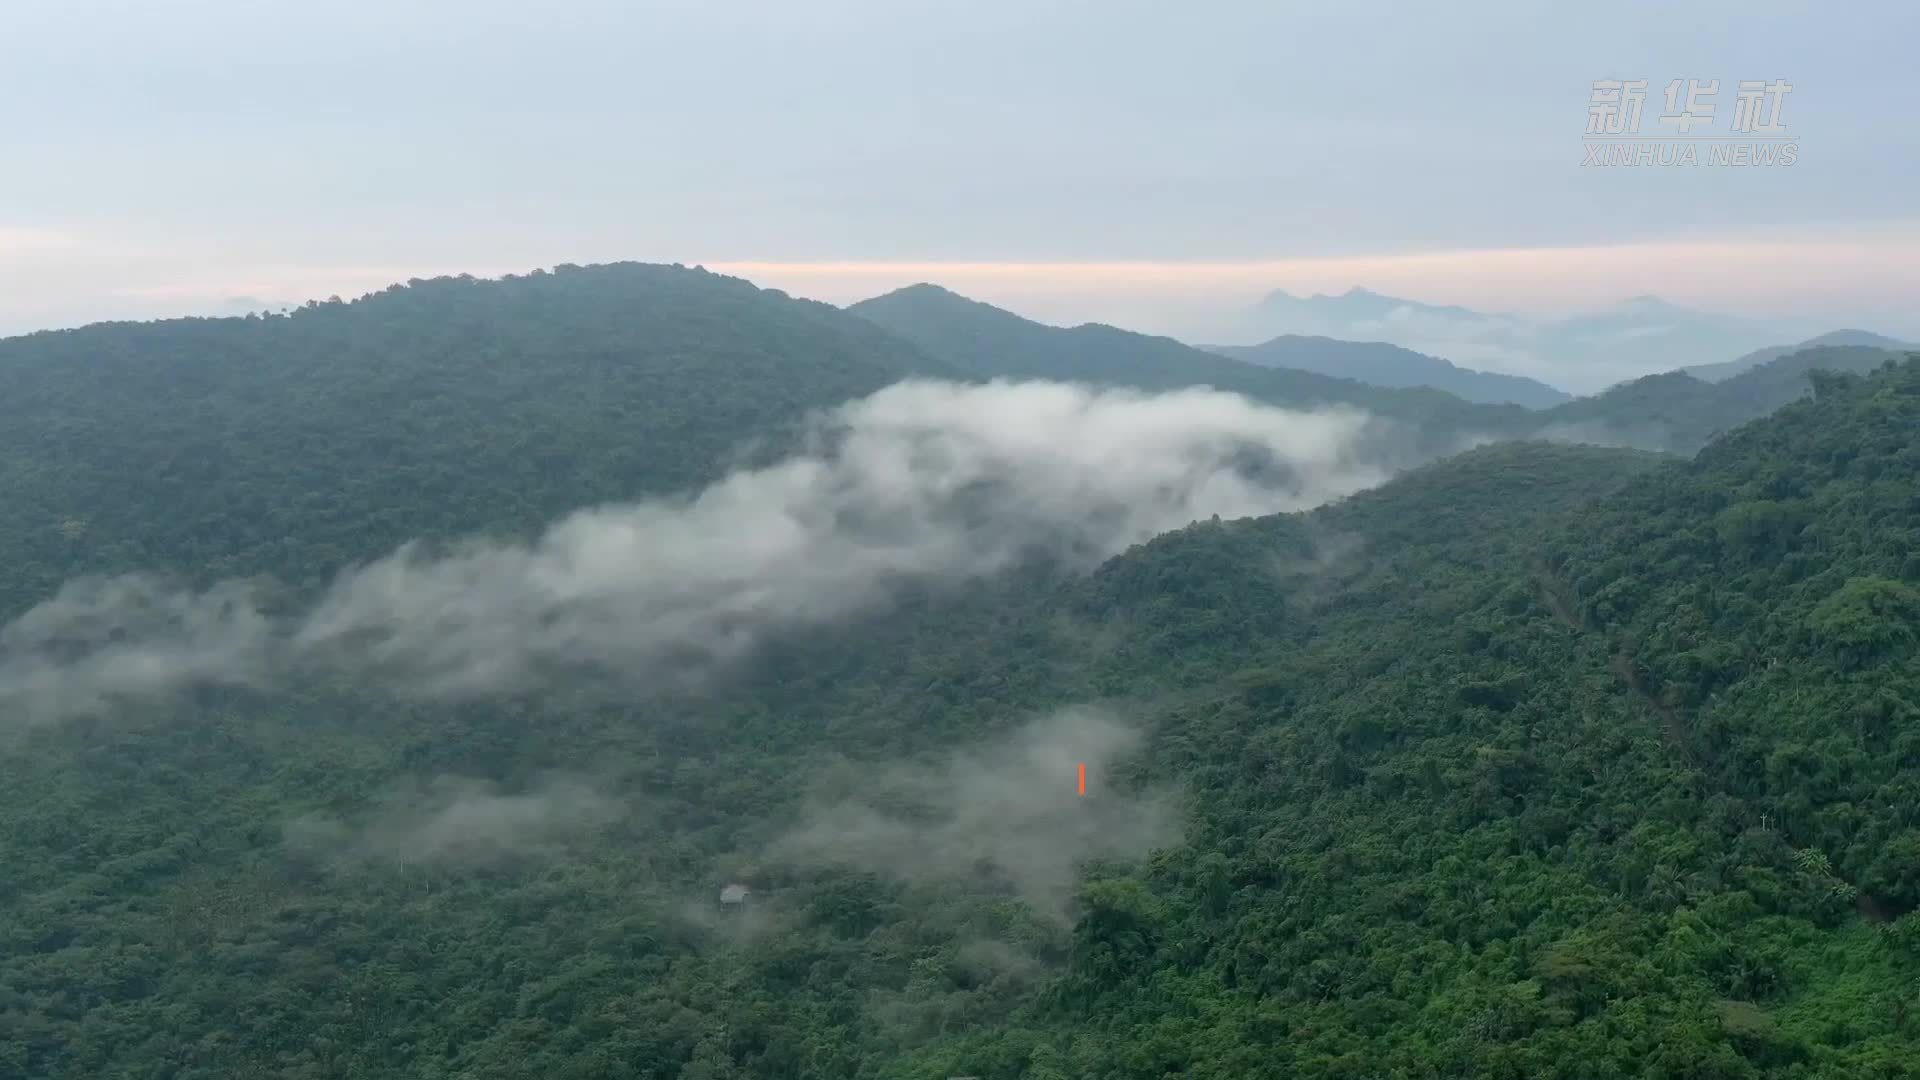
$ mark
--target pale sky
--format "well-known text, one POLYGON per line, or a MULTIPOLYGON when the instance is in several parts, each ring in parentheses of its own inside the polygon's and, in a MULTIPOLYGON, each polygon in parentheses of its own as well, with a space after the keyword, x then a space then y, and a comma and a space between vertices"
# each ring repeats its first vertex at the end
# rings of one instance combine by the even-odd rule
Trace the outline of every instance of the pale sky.
POLYGON ((358 294, 407 277, 625 259, 698 263, 834 302, 926 279, 1056 322, 1095 318, 1164 331, 1197 310, 1242 305, 1269 289, 1340 291, 1355 284, 1416 299, 1519 312, 1569 311, 1643 293, 1735 314, 1801 314, 1920 337, 1920 83, 1911 60, 1920 14, 1916 3, 1366 3, 819 0, 736 4, 709 0, 311 0, 307 2, 6 0, 0 10, 0 332, 358 294), (1793 167, 1583 168, 1582 138, 1594 79, 1648 79, 1642 133, 1662 134, 1663 88, 1672 78, 1719 79, 1717 132, 1724 134, 1739 80, 1789 80, 1783 123, 1800 141, 1793 167))

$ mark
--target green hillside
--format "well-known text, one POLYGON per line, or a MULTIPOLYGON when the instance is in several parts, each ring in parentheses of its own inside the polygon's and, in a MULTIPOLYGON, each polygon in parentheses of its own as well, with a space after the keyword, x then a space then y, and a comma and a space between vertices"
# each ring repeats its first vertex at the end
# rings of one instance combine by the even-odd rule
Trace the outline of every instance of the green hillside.
MULTIPOLYGON (((583 679, 453 702, 400 692, 325 666, 31 726, 0 716, 0 1076, 40 1078, 977 1077, 1900 1077, 1920 1068, 1920 503, 1920 363, 1846 354, 1728 379, 1723 415, 1658 414, 1656 424, 1735 428, 1692 458, 1526 440, 1481 446, 1307 513, 1190 524, 1085 571, 1037 556, 984 579, 901 581, 885 607, 769 639, 723 678, 641 689, 583 679), (1088 795, 1068 793, 1075 760, 1094 761, 1088 795), (718 898, 735 881, 753 890, 737 910, 718 898)), ((1061 330, 940 356, 844 313, 691 270, 610 266, 488 283, 445 279, 275 319, 109 326, 0 342, 8 377, 0 597, 11 619, 79 572, 155 569, 202 581, 264 572, 300 589, 415 536, 522 535, 582 503, 687 488, 722 473, 751 439, 907 374, 1100 376, 1131 385, 1185 385, 1151 338, 1061 330)), ((1271 401, 1358 385, 1251 369, 1271 401)), ((1618 423, 1660 401, 1645 382, 1576 420, 1618 423)), ((51 662, 83 643, 12 635, 0 628, 0 685, 22 640, 51 662)), ((1494 410, 1446 401, 1430 433, 1494 410)), ((1359 387, 1389 413, 1431 398, 1359 387)))
MULTIPOLYGON (((1370 557, 1364 541, 1340 583, 1294 604, 1311 622, 1289 636, 1219 612, 1223 591, 1190 610, 1212 630, 1202 651, 1240 665, 1236 692, 1181 706, 1164 720, 1150 761, 1198 792, 1188 844, 1089 891, 1071 971, 1010 1031, 966 1037, 919 1074, 1163 1076, 1912 1076, 1920 1069, 1912 1014, 1920 965, 1920 755, 1920 597, 1915 504, 1920 364, 1868 380, 1826 379, 1821 393, 1685 462, 1644 473, 1618 493, 1555 516, 1540 538, 1509 528, 1511 491, 1478 508, 1441 478, 1491 461, 1449 462, 1312 517, 1360 531, 1398 522, 1399 545, 1370 557), (1439 506, 1483 518, 1479 527, 1395 506, 1431 473, 1439 506)), ((1222 547, 1252 552, 1291 531, 1282 519, 1189 530, 1109 567, 1178 595, 1220 579, 1222 547)))
POLYGON ((1897 352, 1911 351, 1912 344, 1864 330, 1843 329, 1828 332, 1792 345, 1772 346, 1754 351, 1729 361, 1691 366, 1681 369, 1684 373, 1706 382, 1717 382, 1786 356, 1811 349, 1827 347, 1866 347, 1897 352))
POLYGON ((342 565, 419 537, 452 537, 484 530, 528 530, 586 504, 695 485, 723 474, 734 452, 804 413, 873 391, 910 373, 941 375, 945 368, 859 319, 733 279, 678 267, 622 264, 557 270, 497 281, 451 278, 415 282, 348 303, 311 304, 284 316, 99 325, 0 341, 0 483, 10 511, 0 530, 0 610, 10 611, 84 570, 167 569, 211 578, 265 572, 296 582, 321 580, 342 565))
POLYGON ((1711 382, 1678 371, 1644 377, 1542 412, 1545 433, 1688 453, 1694 452, 1715 437, 1810 393, 1807 373, 1825 370, 1857 374, 1871 371, 1901 355, 1876 348, 1857 346, 1829 346, 1806 349, 1766 361, 1732 376, 1711 382))

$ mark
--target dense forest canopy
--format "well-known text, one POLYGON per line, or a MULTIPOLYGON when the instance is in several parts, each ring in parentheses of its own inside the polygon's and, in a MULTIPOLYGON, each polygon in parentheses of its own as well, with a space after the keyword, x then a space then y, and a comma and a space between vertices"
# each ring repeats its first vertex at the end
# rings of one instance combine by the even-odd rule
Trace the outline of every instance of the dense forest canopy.
POLYGON ((9 566, 0 605, 14 610, 78 572, 158 568, 215 576, 269 572, 300 582, 416 538, 532 528, 583 505, 710 482, 754 436, 772 436, 801 413, 863 395, 910 374, 945 374, 944 367, 865 322, 734 279, 677 267, 623 264, 554 270, 500 281, 448 278, 400 285, 349 303, 316 303, 283 315, 94 326, 0 341, 0 479, 13 518, 0 539, 0 561, 9 566))
MULTIPOLYGON (((906 379, 1067 378, 1161 392, 1203 383, 1251 397, 1226 460, 1252 491, 1303 492, 1307 474, 1356 467, 1258 438, 1359 409, 1412 430, 1370 480, 1297 512, 1200 519, 1123 550, 1026 543, 967 577, 901 573, 902 531, 885 532, 886 600, 759 639, 716 679, 561 680, 452 700, 326 664, 119 701, 33 724, 0 692, 0 1075, 31 1077, 975 1077, 1912 1076, 1920 1071, 1920 366, 1868 348, 1793 354, 1716 384, 1665 375, 1537 413, 1264 368, 1107 328, 1055 330, 934 294, 846 313, 694 270, 620 265, 485 282, 449 278, 270 318, 105 326, 1 341, 0 690, 33 690, 37 663, 65 664, 87 641, 36 637, 63 582, 136 570, 208 585, 271 578, 300 611, 341 572, 415 539, 526 538, 578 507, 666 494, 648 513, 702 512, 729 478, 771 476, 814 436, 803 419, 906 379)), ((1061 524, 1040 505, 1091 483, 1028 490, 988 470, 912 521, 1061 524), (1026 517, 993 516, 1012 492, 1026 517)), ((1079 394, 1073 421, 1175 401, 1219 417, 1220 399, 1079 394)), ((510 604, 482 614, 514 629, 549 623, 510 604)), ((894 503, 833 502, 848 529, 894 503)), ((1336 422, 1343 455, 1382 449, 1336 422)), ((832 499, 872 476, 825 470, 832 499)))

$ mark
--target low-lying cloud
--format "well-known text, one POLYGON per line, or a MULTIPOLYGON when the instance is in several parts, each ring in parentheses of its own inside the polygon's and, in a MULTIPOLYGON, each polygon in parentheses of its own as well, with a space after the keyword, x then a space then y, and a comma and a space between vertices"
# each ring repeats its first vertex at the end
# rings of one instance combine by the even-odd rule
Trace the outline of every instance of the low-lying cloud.
POLYGON ((527 544, 473 543, 445 552, 414 545, 346 573, 305 613, 269 618, 246 587, 231 582, 202 593, 172 593, 141 577, 74 583, 0 632, 0 713, 42 722, 206 684, 263 686, 300 671, 328 670, 405 693, 452 698, 532 689, 551 676, 598 673, 644 687, 697 679, 752 650, 763 638, 875 610, 901 582, 974 580, 1035 556, 1088 567, 1160 532, 1212 515, 1239 517, 1308 508, 1379 483, 1389 471, 1362 456, 1373 419, 1354 411, 1298 412, 1203 388, 1155 395, 1053 383, 957 384, 910 380, 845 405, 818 419, 805 451, 766 467, 743 469, 693 495, 581 511, 527 544))
POLYGON ((449 868, 482 868, 546 854, 567 841, 619 816, 620 804, 579 779, 555 777, 525 791, 506 791, 488 781, 456 777, 439 777, 420 785, 394 791, 365 814, 348 819, 312 815, 290 822, 285 833, 289 850, 297 856, 338 865, 376 864, 449 868))
POLYGON ((1082 864, 1088 860, 1134 858, 1179 840, 1179 815, 1170 798, 1161 793, 1127 793, 1112 784, 1112 765, 1139 747, 1142 733, 1105 710, 1082 707, 1063 710, 1038 720, 994 747, 963 751, 938 764, 863 771, 855 784, 816 793, 797 826, 770 846, 769 857, 781 862, 851 866, 919 884, 989 881, 1010 887, 1037 912, 1065 921, 1082 864), (1087 794, 1078 793, 1079 765, 1087 769, 1087 794))
POLYGON ((199 683, 258 686, 270 680, 275 624, 261 612, 258 593, 245 583, 229 582, 199 593, 169 588, 153 578, 129 576, 110 579, 88 578, 68 583, 53 597, 0 629, 0 721, 17 714, 30 721, 104 712, 117 701, 162 696, 199 683))

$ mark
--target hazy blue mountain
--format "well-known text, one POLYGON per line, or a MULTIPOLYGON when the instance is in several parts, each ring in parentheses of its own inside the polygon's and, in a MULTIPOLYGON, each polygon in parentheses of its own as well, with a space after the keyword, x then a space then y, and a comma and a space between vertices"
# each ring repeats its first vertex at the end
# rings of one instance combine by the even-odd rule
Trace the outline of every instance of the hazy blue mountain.
POLYGON ((1270 293, 1256 306, 1256 311, 1275 318, 1318 318, 1339 322, 1382 320, 1414 314, 1423 317, 1474 323, 1511 318, 1503 315, 1494 315, 1454 305, 1432 305, 1383 294, 1361 287, 1355 287, 1342 294, 1316 294, 1299 298, 1280 289, 1270 293))
POLYGON ((1216 340, 1260 341, 1278 335, 1323 336, 1346 340, 1382 341, 1477 368, 1551 373, 1561 385, 1602 386, 1650 372, 1684 367, 1704 356, 1741 354, 1784 339, 1797 340, 1816 329, 1787 320, 1759 320, 1689 309, 1649 295, 1636 296, 1599 310, 1558 318, 1536 318, 1424 303, 1356 288, 1342 294, 1298 297, 1279 290, 1267 296, 1216 340))
POLYGON ((1228 329, 1233 337, 1248 344, 1284 335, 1320 336, 1343 340, 1382 341, 1426 353, 1472 362, 1511 355, 1523 345, 1530 327, 1518 316, 1477 311, 1460 306, 1428 304, 1356 287, 1341 294, 1294 295, 1277 289, 1248 310, 1239 325, 1228 329))
POLYGON ((1207 385, 1277 404, 1303 408, 1345 404, 1406 422, 1418 430, 1427 451, 1457 447, 1462 439, 1523 432, 1529 415, 1519 407, 1472 403, 1450 393, 1425 387, 1392 388, 1315 372, 1258 365, 1190 346, 1170 338, 1150 336, 1095 323, 1068 328, 1045 325, 931 284, 919 284, 851 305, 848 309, 901 337, 921 352, 953 367, 981 377, 1036 378, 1091 382, 1155 390, 1207 385))
MULTIPOLYGON (((1290 406, 1351 405, 1407 424, 1417 432, 1415 460, 1474 442, 1535 437, 1692 454, 1714 435, 1766 415, 1809 392, 1808 372, 1819 368, 1859 373, 1873 370, 1895 355, 1875 348, 1833 347, 1802 351, 1716 384, 1673 371, 1622 382, 1599 393, 1535 409, 1471 402, 1451 392, 1426 387, 1390 388, 1306 370, 1261 365, 1179 343, 1095 324, 1071 328, 1047 326, 933 285, 917 285, 852 305, 849 310, 883 326, 935 361, 979 377, 1050 378, 1123 385, 1152 390, 1203 384, 1290 406)), ((1351 295, 1342 302, 1356 309, 1378 308, 1376 294, 1351 295)))
MULTIPOLYGON (((1653 296, 1644 295, 1628 299, 1606 310, 1556 321, 1543 326, 1542 349, 1549 355, 1601 368, 1612 362, 1635 369, 1671 369, 1686 366, 1689 358, 1757 349, 1786 335, 1797 339, 1809 329, 1788 320, 1759 320, 1699 311, 1675 305, 1653 296)), ((1852 344, 1845 341, 1807 343, 1852 344)))
POLYGON ((1896 351, 1914 349, 1915 345, 1868 331, 1856 329, 1842 329, 1825 333, 1793 345, 1779 345, 1758 349, 1730 361, 1690 366, 1680 369, 1691 376, 1710 382, 1718 382, 1782 357, 1807 349, 1825 346, 1857 346, 1896 351))
POLYGON ((1466 400, 1490 404, 1516 404, 1531 408, 1545 408, 1571 399, 1571 394, 1526 377, 1464 369, 1446 360, 1387 343, 1346 341, 1320 336, 1284 335, 1255 346, 1205 346, 1211 351, 1251 363, 1349 378, 1385 387, 1428 387, 1449 392, 1466 400))

